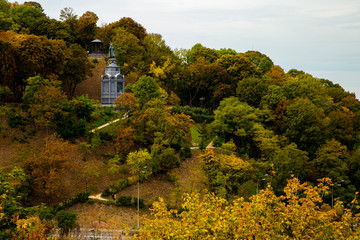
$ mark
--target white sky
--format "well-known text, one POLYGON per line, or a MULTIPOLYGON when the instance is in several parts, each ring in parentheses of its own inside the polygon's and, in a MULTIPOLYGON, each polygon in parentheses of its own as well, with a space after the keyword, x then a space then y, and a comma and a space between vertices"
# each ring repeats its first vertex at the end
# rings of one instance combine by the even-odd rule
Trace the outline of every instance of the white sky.
POLYGON ((316 77, 325 78, 339 84, 348 91, 355 92, 358 100, 360 96, 360 0, 233 0, 106 0, 37 0, 42 6, 49 17, 59 19, 60 10, 66 7, 72 7, 76 14, 80 16, 87 11, 93 11, 99 18, 98 24, 115 22, 123 17, 130 17, 145 27, 149 33, 159 33, 171 48, 191 48, 194 44, 199 43, 210 48, 232 48, 239 52, 244 52, 248 50, 257 50, 269 56, 275 64, 279 65, 287 71, 293 68, 307 72, 316 77))

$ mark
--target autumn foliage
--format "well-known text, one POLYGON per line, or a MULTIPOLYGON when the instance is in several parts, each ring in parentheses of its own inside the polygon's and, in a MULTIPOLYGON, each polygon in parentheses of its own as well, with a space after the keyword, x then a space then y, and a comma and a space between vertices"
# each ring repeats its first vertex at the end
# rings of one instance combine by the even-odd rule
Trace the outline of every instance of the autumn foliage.
MULTIPOLYGON (((211 193, 198 193, 186 194, 182 205, 183 211, 179 212, 175 209, 169 210, 162 199, 153 205, 151 216, 145 217, 136 239, 358 239, 360 235, 354 228, 359 222, 359 215, 353 215, 350 209, 344 208, 343 203, 337 200, 333 208, 323 202, 323 197, 329 193, 331 183, 330 179, 321 179, 316 186, 305 183, 301 184, 297 178, 291 178, 284 189, 285 195, 277 197, 270 186, 251 197, 248 201, 241 197, 230 202, 211 193)), ((351 207, 355 208, 357 203, 355 198, 351 207)))

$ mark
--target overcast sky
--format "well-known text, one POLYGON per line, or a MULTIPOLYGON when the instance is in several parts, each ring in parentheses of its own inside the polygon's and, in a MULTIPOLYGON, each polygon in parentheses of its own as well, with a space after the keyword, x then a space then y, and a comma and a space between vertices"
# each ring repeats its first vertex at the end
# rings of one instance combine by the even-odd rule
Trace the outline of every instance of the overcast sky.
POLYGON ((59 19, 60 10, 66 7, 72 7, 79 17, 87 11, 93 11, 99 18, 98 24, 115 22, 123 17, 130 17, 145 27, 149 33, 159 33, 171 48, 191 48, 194 44, 199 43, 210 48, 232 48, 239 52, 245 52, 249 50, 257 50, 267 55, 278 65, 287 71, 293 68, 305 71, 316 77, 328 79, 343 86, 347 91, 354 92, 359 100, 360 94, 360 0, 233 0, 92 0, 37 0, 42 6, 49 17, 59 19))

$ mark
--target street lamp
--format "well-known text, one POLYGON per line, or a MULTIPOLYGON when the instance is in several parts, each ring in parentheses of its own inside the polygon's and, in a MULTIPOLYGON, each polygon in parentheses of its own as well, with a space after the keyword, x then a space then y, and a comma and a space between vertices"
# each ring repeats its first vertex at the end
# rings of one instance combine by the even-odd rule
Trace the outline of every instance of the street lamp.
MULTIPOLYGON (((268 175, 269 174, 265 174, 263 178, 262 177, 261 181, 266 181, 266 179, 268 175)), ((260 179, 260 177, 257 182, 256 193, 257 195, 258 193, 258 187, 260 179)))
MULTIPOLYGON (((138 184, 138 189, 137 204, 137 212, 138 216, 137 221, 137 229, 139 229, 140 225, 140 219, 139 204, 139 200, 140 192, 139 183, 141 174, 140 174, 140 170, 139 169, 138 184)), ((144 176, 146 171, 144 170, 142 171, 141 172, 143 175, 144 173, 144 176)), ((146 166, 142 167, 145 169, 148 167, 146 166)))
POLYGON ((340 180, 340 181, 335 183, 332 187, 332 191, 331 202, 331 208, 333 208, 333 193, 335 184, 337 184, 338 187, 343 186, 340 184, 344 183, 344 180, 340 180))
POLYGON ((205 97, 203 97, 199 98, 199 99, 201 103, 201 107, 203 108, 203 102, 205 99, 205 97))

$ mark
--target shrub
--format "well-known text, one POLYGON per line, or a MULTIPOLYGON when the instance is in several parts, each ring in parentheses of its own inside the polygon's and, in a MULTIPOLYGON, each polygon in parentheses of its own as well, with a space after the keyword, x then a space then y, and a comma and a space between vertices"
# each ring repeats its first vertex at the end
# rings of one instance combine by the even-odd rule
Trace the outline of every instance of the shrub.
POLYGON ((179 166, 180 164, 179 158, 175 155, 175 150, 172 148, 168 148, 164 150, 163 150, 159 156, 159 170, 162 171, 167 171, 174 168, 179 166))
POLYGON ((213 141, 213 146, 216 147, 221 147, 224 142, 225 144, 225 138, 222 136, 217 136, 213 141))
POLYGON ((118 206, 130 206, 132 205, 131 200, 132 200, 132 196, 122 195, 118 196, 117 197, 116 202, 118 206))
POLYGON ((20 127, 18 126, 23 126, 25 124, 25 120, 23 116, 19 113, 9 113, 9 117, 8 122, 9 120, 9 126, 13 128, 20 127))
POLYGON ((81 192, 77 194, 73 201, 75 203, 73 204, 79 203, 83 203, 88 201, 90 194, 90 192, 88 191, 86 192, 81 192))
POLYGON ((68 234, 71 230, 75 228, 77 224, 76 222, 77 218, 77 214, 74 212, 67 212, 62 210, 62 211, 57 212, 56 217, 56 221, 57 219, 58 226, 61 230, 61 235, 68 234))
MULTIPOLYGON (((139 208, 143 208, 145 207, 145 203, 143 202, 145 202, 143 198, 139 198, 139 204, 139 208)), ((137 196, 136 198, 135 196, 133 199, 134 200, 133 202, 133 206, 137 208, 138 200, 137 196)))
POLYGON ((187 146, 183 147, 180 151, 180 158, 184 160, 184 159, 189 158, 193 157, 192 156, 192 153, 190 147, 191 146, 187 146))

